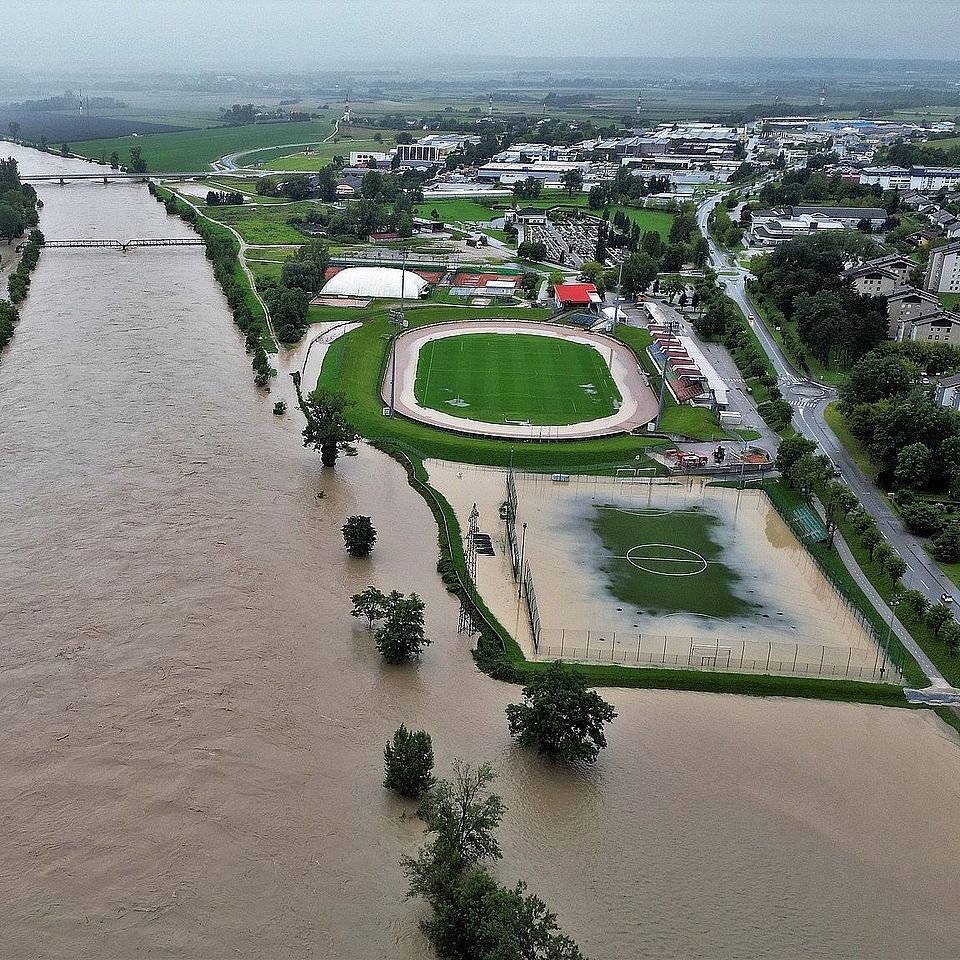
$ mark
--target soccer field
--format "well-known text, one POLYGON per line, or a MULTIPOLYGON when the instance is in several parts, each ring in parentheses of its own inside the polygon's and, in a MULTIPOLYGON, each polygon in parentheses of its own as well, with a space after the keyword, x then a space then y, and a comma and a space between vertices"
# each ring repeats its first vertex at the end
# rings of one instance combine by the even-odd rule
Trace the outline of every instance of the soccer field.
POLYGON ((605 359, 598 350, 586 344, 554 337, 507 333, 462 334, 426 342, 419 352, 414 393, 418 403, 454 416, 491 423, 524 422, 540 426, 566 425, 614 415, 622 399, 605 359))
POLYGON ((655 614, 684 612, 721 618, 745 614, 751 609, 751 604, 737 595, 733 589, 740 576, 723 562, 723 551, 713 531, 722 522, 699 506, 664 509, 656 507, 631 507, 606 504, 597 506, 591 523, 609 556, 602 568, 608 579, 608 587, 613 596, 641 612, 655 614))

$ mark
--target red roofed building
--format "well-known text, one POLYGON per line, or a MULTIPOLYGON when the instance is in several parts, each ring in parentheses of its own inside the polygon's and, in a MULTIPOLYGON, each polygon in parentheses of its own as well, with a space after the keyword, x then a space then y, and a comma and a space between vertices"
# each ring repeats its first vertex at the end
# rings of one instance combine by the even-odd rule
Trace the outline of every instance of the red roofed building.
POLYGON ((590 283, 573 283, 569 284, 557 284, 554 289, 554 296, 557 309, 565 309, 573 307, 588 307, 601 304, 602 300, 594 284, 590 283))

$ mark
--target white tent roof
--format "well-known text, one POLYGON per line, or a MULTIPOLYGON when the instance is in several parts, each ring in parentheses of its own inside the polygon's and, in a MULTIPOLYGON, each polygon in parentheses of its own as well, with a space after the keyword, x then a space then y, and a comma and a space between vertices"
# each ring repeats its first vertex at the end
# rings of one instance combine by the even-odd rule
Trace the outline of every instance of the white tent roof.
POLYGON ((327 282, 322 291, 324 295, 359 296, 379 298, 400 298, 402 287, 404 296, 413 299, 420 297, 428 285, 424 279, 412 272, 394 268, 380 267, 350 267, 340 271, 327 282))

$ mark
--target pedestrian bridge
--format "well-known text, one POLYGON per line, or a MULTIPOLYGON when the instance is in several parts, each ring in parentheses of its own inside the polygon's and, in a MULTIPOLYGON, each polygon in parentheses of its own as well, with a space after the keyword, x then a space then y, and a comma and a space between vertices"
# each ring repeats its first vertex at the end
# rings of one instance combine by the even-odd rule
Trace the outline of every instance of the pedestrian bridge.
POLYGON ((113 239, 74 239, 46 240, 43 245, 44 249, 73 248, 105 248, 116 249, 124 252, 133 248, 181 246, 204 246, 204 240, 198 236, 187 238, 137 238, 124 241, 113 239))

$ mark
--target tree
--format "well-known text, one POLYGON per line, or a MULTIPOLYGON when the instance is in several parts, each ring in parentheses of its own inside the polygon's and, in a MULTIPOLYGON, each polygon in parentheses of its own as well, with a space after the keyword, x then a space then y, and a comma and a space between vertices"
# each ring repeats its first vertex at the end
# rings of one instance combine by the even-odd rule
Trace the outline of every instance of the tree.
POLYGON ((901 594, 900 601, 901 605, 905 605, 916 617, 924 617, 929 604, 925 596, 922 592, 915 589, 906 590, 901 594))
POLYGON ((397 664, 419 659, 423 647, 432 643, 424 634, 424 603, 416 593, 405 596, 393 590, 387 598, 386 614, 381 625, 375 633, 376 644, 381 654, 388 663, 397 664))
POLYGON ((333 467, 340 451, 348 448, 357 436, 344 417, 347 406, 346 398, 341 392, 325 387, 319 386, 305 398, 301 393, 299 372, 293 375, 299 404, 307 422, 302 434, 304 446, 312 446, 320 452, 323 466, 333 467))
POLYGON ((815 490, 826 482, 830 474, 830 461, 826 456, 807 453, 800 457, 794 464, 787 477, 791 483, 806 500, 810 500, 815 490))
MULTIPOLYGON (((501 822, 505 808, 500 796, 487 790, 495 778, 491 765, 486 762, 475 767, 460 760, 454 760, 452 780, 440 780, 426 796, 419 811, 427 832, 435 836, 427 848, 429 859, 446 861, 456 872, 462 872, 489 860, 500 860, 502 853, 493 832, 501 822)), ((418 882, 420 875, 417 862, 407 857, 403 865, 411 884, 411 894, 428 895, 418 882)))
POLYGON ((817 448, 816 443, 797 433, 784 438, 780 444, 775 462, 776 469, 783 475, 788 477, 794 465, 802 456, 813 453, 817 448))
POLYGON ((938 560, 945 563, 955 563, 960 562, 960 526, 956 523, 950 523, 934 537, 930 547, 932 555, 938 560))
POLYGON ((373 623, 381 619, 386 615, 388 604, 388 598, 383 592, 372 586, 368 586, 365 590, 351 597, 352 605, 352 616, 356 618, 365 618, 368 623, 368 629, 372 629, 373 623))
POLYGON ((886 572, 892 583, 896 583, 903 577, 907 569, 907 564, 902 558, 895 554, 887 559, 885 566, 886 572))
POLYGON ((369 555, 378 537, 369 517, 357 515, 348 518, 342 528, 342 532, 346 548, 351 557, 358 558, 369 555))
POLYGON ((392 739, 385 744, 384 755, 385 776, 383 786, 396 792, 403 798, 420 799, 433 785, 434 754, 430 735, 422 730, 410 732, 402 724, 396 731, 392 739))
POLYGON ((513 888, 502 887, 485 869, 474 869, 450 886, 446 896, 435 898, 433 915, 423 926, 439 957, 469 960, 584 960, 582 955, 574 942, 559 931, 556 917, 538 897, 526 893, 526 885, 521 881, 513 888))
POLYGON ((623 261, 621 292, 626 298, 633 299, 644 292, 655 279, 659 268, 657 261, 646 253, 632 253, 623 261))
POLYGON ((23 231, 23 219, 20 213, 11 205, 5 202, 0 202, 0 238, 6 239, 9 246, 13 239, 21 235, 23 231))
POLYGON ((112 169, 119 169, 120 163, 119 155, 117 151, 113 151, 110 156, 109 162, 112 169))
POLYGON ((866 529, 861 535, 861 541, 863 545, 867 550, 871 561, 878 546, 884 541, 884 537, 877 527, 873 526, 866 529))
POLYGON ((555 661, 523 688, 523 697, 529 703, 509 705, 506 709, 510 732, 522 745, 536 747, 538 752, 562 763, 594 762, 606 742, 604 726, 616 717, 615 710, 594 691, 588 689, 582 675, 569 668, 561 661, 555 661))
POLYGON ((561 178, 561 182, 568 192, 568 196, 572 197, 573 194, 582 190, 583 184, 583 176, 579 169, 572 169, 565 172, 561 178))
POLYGON ((935 636, 940 636, 946 624, 953 621, 953 615, 949 607, 942 603, 938 603, 929 607, 925 615, 925 622, 935 636))
POLYGON ((147 170, 147 164, 142 155, 142 148, 138 146, 130 148, 129 152, 130 158, 130 164, 129 168, 132 173, 145 173, 147 170))
POLYGON ((932 454, 929 448, 921 442, 917 442, 902 448, 897 456, 894 477, 900 486, 912 489, 919 489, 925 487, 930 481, 933 468, 932 454))
POLYGON ((930 536, 938 533, 943 528, 943 519, 939 510, 931 504, 922 502, 910 503, 902 509, 901 514, 905 524, 910 531, 921 536, 930 536))

